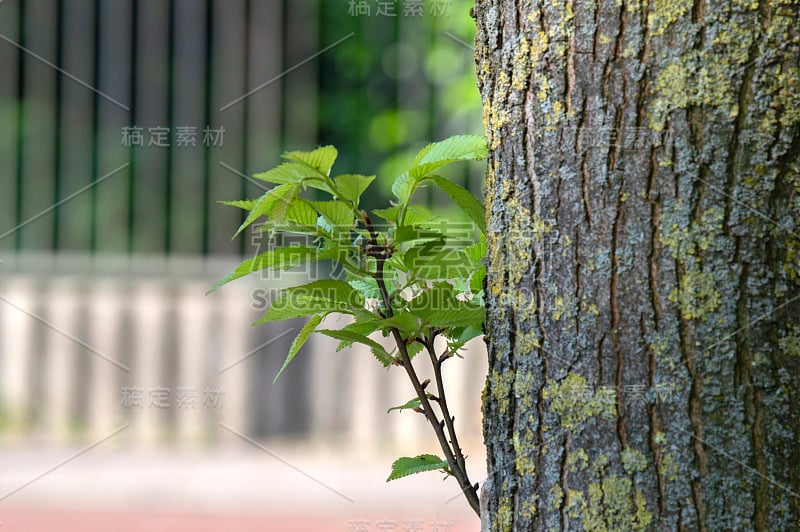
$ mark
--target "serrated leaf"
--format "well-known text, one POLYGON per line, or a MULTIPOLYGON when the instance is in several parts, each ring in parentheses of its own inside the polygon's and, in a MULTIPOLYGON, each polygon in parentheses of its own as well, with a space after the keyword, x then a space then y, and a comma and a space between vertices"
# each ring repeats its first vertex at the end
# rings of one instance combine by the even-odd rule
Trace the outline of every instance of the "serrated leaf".
POLYGON ((486 276, 486 268, 482 265, 475 271, 474 271, 470 278, 470 290, 473 294, 477 294, 483 290, 483 282, 486 276))
MULTIPOLYGON (((412 409, 421 407, 421 401, 419 397, 414 397, 414 398, 405 403, 405 404, 392 407, 387 410, 387 414, 395 410, 400 411, 408 409, 412 409)), ((433 397, 431 393, 426 393, 426 395, 429 399, 433 397)))
POLYGON ((282 156, 286 159, 307 165, 323 175, 328 176, 333 165, 337 157, 338 153, 335 147, 331 146, 324 146, 309 152, 297 151, 287 152, 282 156))
POLYGON ((472 339, 483 335, 483 329, 478 327, 469 326, 465 327, 459 327, 452 329, 449 337, 459 344, 462 345, 472 339))
MULTIPOLYGON (((340 329, 341 330, 352 332, 364 336, 366 336, 376 331, 380 328, 380 321, 376 315, 366 311, 363 314, 359 312, 353 313, 357 320, 340 329)), ((344 345, 341 347, 345 347, 352 344, 352 341, 347 340, 343 340, 344 345)))
POLYGON ((441 222, 441 218, 432 213, 427 207, 417 204, 407 206, 404 216, 403 223, 406 226, 422 226, 432 224, 437 224, 441 222))
POLYGON ((313 316, 303 327, 293 341, 286 358, 282 366, 274 378, 273 386, 280 376, 311 335, 322 320, 325 315, 319 314, 313 316))
POLYGON ((479 228, 482 234, 485 234, 486 230, 485 213, 483 205, 466 189, 440 176, 434 175, 427 178, 432 181, 452 199, 467 215, 479 228))
POLYGON ((379 288, 375 279, 370 277, 366 277, 363 279, 354 279, 347 282, 361 293, 366 298, 380 298, 381 296, 379 288))
POLYGON ((435 455, 427 454, 423 454, 415 457, 402 457, 396 460, 392 465, 392 469, 391 473, 387 479, 387 482, 415 474, 427 471, 442 470, 450 474, 448 463, 435 455))
POLYGON ((473 135, 457 135, 429 145, 419 152, 409 172, 412 177, 421 177, 435 170, 440 167, 455 161, 472 159, 479 160, 488 157, 488 148, 484 137, 473 135))
POLYGON ((252 200, 244 200, 222 201, 218 201, 218 203, 229 206, 232 206, 240 208, 244 210, 250 211, 254 208, 258 201, 256 198, 252 200))
POLYGON ((409 303, 409 310, 416 316, 422 319, 427 325, 437 328, 450 328, 463 326, 482 327, 485 316, 485 308, 472 303, 458 300, 452 286, 446 283, 437 283, 434 287, 426 291, 409 303))
POLYGON ((295 223, 301 226, 312 227, 316 226, 318 215, 314 207, 307 201, 297 197, 288 207, 285 217, 287 221, 295 223))
POLYGON ((409 336, 416 333, 419 329, 420 324, 418 318, 409 312, 397 312, 393 317, 382 319, 380 322, 381 329, 388 330, 392 328, 397 328, 402 336, 409 336))
POLYGON ((399 207, 395 206, 384 209, 376 209, 372 211, 375 215, 387 221, 393 222, 397 223, 397 216, 399 212, 399 207))
POLYGON ((468 258, 474 263, 480 263, 485 256, 487 251, 485 237, 482 236, 481 241, 467 247, 462 250, 468 258))
POLYGON ((422 344, 418 342, 413 342, 407 346, 407 350, 410 360, 413 360, 415 356, 421 352, 425 348, 422 344))
POLYGON ((416 273, 417 277, 421 279, 434 280, 466 279, 475 268, 466 257, 455 249, 448 247, 438 248, 434 247, 427 251, 426 244, 414 247, 406 253, 406 265, 416 273))
POLYGON ((300 162, 285 162, 265 172, 253 174, 253 177, 268 182, 278 184, 298 184, 304 180, 310 178, 319 177, 316 171, 307 165, 300 162))
POLYGON ((345 328, 337 330, 320 330, 316 332, 350 343, 360 343, 370 347, 373 354, 384 367, 388 367, 394 363, 394 358, 387 352, 383 346, 366 336, 345 328))
POLYGON ((314 201, 309 203, 321 214, 332 229, 328 230, 335 230, 339 231, 349 229, 353 225, 355 220, 353 210, 348 204, 341 201, 314 201))
POLYGON ((231 281, 264 269, 285 270, 310 261, 328 260, 336 258, 338 254, 338 249, 334 248, 323 250, 315 248, 296 246, 272 249, 253 258, 244 261, 232 272, 215 283, 207 293, 211 293, 231 281))
POLYGON ((268 191, 258 199, 256 204, 234 235, 234 239, 239 234, 247 227, 260 217, 266 215, 271 217, 277 221, 282 218, 297 192, 297 185, 292 183, 287 183, 274 187, 268 191))
POLYGON ((485 308, 479 306, 469 305, 469 307, 461 310, 434 310, 424 314, 424 316, 420 316, 431 326, 437 328, 448 328, 462 326, 466 327, 470 326, 474 327, 478 327, 484 322, 485 316, 485 308))
POLYGON ((363 298, 359 293, 345 282, 336 280, 320 280, 300 286, 288 288, 280 292, 279 296, 273 301, 270 307, 262 317, 255 324, 274 321, 280 321, 292 318, 308 316, 312 314, 338 312, 352 314, 355 309, 361 309, 364 303, 363 298))
POLYGON ((394 195, 398 198, 400 204, 404 204, 408 202, 416 187, 420 181, 420 179, 413 177, 407 172, 396 178, 392 185, 391 190, 394 195))
POLYGON ((357 205, 361 195, 376 177, 376 175, 368 176, 353 174, 342 174, 335 178, 336 187, 342 195, 344 199, 351 201, 357 205))

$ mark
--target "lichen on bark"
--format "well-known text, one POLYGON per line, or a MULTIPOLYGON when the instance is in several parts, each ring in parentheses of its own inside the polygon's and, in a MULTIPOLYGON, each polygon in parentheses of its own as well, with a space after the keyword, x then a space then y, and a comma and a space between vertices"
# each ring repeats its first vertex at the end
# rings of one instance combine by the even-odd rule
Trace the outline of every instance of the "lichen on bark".
POLYGON ((800 5, 797 0, 598 1, 477 0, 474 12, 477 24, 475 60, 490 150, 485 193, 488 232, 487 335, 490 368, 483 405, 489 476, 482 519, 486 530, 789 530, 800 526, 800 215, 800 5))

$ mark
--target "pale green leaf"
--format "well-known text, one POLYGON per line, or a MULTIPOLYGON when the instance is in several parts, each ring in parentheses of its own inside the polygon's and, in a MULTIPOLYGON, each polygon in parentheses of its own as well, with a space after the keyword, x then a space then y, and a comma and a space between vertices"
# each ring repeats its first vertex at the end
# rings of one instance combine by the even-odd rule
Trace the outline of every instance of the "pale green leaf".
POLYGON ((335 186, 342 195, 344 199, 351 201, 357 205, 361 195, 376 177, 375 175, 369 176, 350 174, 345 174, 335 177, 335 186))
POLYGON ((340 201, 314 201, 309 203, 324 217, 326 222, 334 229, 338 231, 346 230, 353 226, 355 220, 353 211, 351 206, 344 202, 340 201))
POLYGON ((297 197, 289 206, 286 213, 286 220, 293 222, 301 226, 315 227, 317 222, 318 215, 316 210, 308 201, 298 198, 297 197))
POLYGON ((240 208, 244 210, 250 211, 255 207, 258 202, 257 198, 252 200, 244 200, 222 201, 217 202, 228 206, 232 206, 240 208))
POLYGON ((297 192, 297 184, 287 183, 276 186, 271 189, 259 198, 248 216, 235 233, 234 238, 247 227, 260 217, 266 215, 278 220, 282 218, 297 192))
POLYGON ((309 152, 298 151, 288 152, 283 155, 284 158, 306 165, 317 171, 323 175, 328 176, 333 165, 337 157, 338 153, 335 147, 331 146, 324 146, 309 152))
POLYGON ((286 184, 291 183, 298 184, 306 179, 318 177, 318 173, 307 165, 299 162, 285 162, 274 168, 264 172, 253 174, 255 178, 272 183, 279 184, 286 184))
POLYGON ((397 216, 399 212, 399 207, 395 206, 384 209, 376 209, 372 211, 375 215, 387 221, 393 222, 397 223, 397 216))
POLYGON ((449 163, 462 160, 476 160, 485 159, 488 155, 488 148, 484 137, 473 135, 457 135, 438 142, 433 143, 425 147, 417 156, 409 172, 410 176, 421 177, 449 163))

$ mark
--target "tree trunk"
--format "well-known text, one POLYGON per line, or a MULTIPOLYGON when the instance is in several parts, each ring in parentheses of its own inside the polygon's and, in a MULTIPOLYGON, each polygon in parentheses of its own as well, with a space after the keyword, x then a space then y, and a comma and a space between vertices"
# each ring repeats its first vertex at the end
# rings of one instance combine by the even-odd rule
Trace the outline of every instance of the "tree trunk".
POLYGON ((601 1, 479 0, 473 12, 477 21, 476 62, 490 152, 486 189, 488 225, 487 332, 490 366, 484 396, 484 430, 489 476, 484 488, 484 530, 800 530, 800 116, 800 25, 798 0, 601 1))

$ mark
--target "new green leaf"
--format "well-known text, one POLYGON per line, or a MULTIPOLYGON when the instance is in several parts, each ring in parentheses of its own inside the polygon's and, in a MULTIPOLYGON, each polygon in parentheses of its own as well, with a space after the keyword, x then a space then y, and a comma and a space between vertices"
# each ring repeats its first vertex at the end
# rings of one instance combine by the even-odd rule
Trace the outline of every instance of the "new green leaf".
POLYGON ((430 144, 420 151, 415 159, 409 174, 414 177, 421 177, 445 165, 456 161, 473 159, 477 160, 484 159, 488 156, 488 148, 484 137, 473 135, 458 135, 430 144))
POLYGON ((296 151, 284 153, 283 157, 292 161, 302 164, 315 170, 319 173, 325 176, 329 175, 333 164, 337 157, 338 153, 335 147, 331 146, 324 146, 310 152, 296 151))
POLYGON ((427 471, 440 470, 450 474, 448 463, 444 460, 435 455, 427 454, 423 454, 415 457, 402 457, 396 460, 392 465, 391 473, 387 479, 387 482, 418 473, 427 471))
POLYGON ((336 187, 344 199, 351 201, 357 205, 361 195, 376 177, 375 175, 369 176, 350 174, 344 174, 336 177, 335 182, 336 187))

